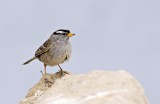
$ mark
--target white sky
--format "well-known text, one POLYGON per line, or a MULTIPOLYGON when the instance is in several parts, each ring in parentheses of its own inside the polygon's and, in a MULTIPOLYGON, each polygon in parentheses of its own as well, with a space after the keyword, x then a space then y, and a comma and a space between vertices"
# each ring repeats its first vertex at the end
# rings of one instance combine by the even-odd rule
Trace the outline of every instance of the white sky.
MULTIPOLYGON (((73 53, 70 61, 62 65, 63 68, 73 73, 85 73, 94 69, 109 70, 118 70, 122 69, 127 71, 133 75, 136 79, 140 81, 151 104, 158 104, 159 98, 158 90, 159 92, 160 84, 159 82, 160 78, 159 74, 160 72, 160 46, 159 48, 160 40, 160 0, 44 0, 0 0, 0 43, 1 51, 0 53, 1 73, 0 80, 1 84, 0 93, 1 103, 10 104, 15 104, 26 95, 27 91, 40 79, 41 75, 40 70, 43 70, 43 65, 40 61, 35 61, 26 66, 21 66, 22 63, 33 56, 36 50, 51 34, 51 33, 60 28, 64 28, 69 29, 76 34, 71 40, 73 47, 73 53)), ((56 67, 47 67, 47 72, 53 73, 59 69, 56 67)))

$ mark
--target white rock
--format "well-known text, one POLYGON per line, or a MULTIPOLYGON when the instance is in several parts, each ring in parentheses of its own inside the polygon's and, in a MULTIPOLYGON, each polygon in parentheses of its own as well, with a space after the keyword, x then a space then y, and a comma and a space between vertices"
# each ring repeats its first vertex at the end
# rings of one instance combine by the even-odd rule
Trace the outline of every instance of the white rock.
MULTIPOLYGON (((148 104, 148 102, 144 94, 143 88, 141 86, 131 75, 124 71, 101 71, 95 70, 97 71, 93 71, 86 74, 76 75, 72 74, 70 75, 66 75, 62 78, 61 79, 57 79, 55 83, 46 91, 39 97, 36 100, 34 104, 148 104)), ((26 103, 25 103, 23 104, 28 104, 26 103)))

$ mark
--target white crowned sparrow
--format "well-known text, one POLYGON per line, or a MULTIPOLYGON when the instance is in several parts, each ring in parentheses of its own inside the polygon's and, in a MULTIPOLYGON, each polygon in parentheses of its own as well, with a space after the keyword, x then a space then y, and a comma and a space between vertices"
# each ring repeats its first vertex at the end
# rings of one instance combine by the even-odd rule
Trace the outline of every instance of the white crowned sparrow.
POLYGON ((23 64, 23 65, 27 64, 32 61, 36 59, 38 59, 42 62, 44 63, 44 73, 46 76, 46 66, 54 66, 58 65, 62 74, 63 74, 63 71, 59 64, 61 64, 68 60, 69 60, 69 57, 70 59, 72 49, 69 40, 70 37, 76 35, 72 33, 68 30, 64 29, 58 29, 60 30, 55 31, 45 43, 41 45, 35 53, 35 56, 29 60, 24 63, 23 64))

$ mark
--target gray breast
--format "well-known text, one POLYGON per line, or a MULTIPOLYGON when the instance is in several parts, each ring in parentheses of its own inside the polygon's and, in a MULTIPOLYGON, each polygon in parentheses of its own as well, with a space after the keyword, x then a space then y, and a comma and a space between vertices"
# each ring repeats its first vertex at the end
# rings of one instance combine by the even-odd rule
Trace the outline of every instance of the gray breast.
POLYGON ((50 66, 53 66, 64 63, 65 61, 69 60, 69 59, 71 55, 71 51, 72 51, 70 42, 69 41, 65 42, 67 41, 58 41, 54 43, 51 45, 51 46, 50 50, 39 57, 39 60, 46 64, 50 66))

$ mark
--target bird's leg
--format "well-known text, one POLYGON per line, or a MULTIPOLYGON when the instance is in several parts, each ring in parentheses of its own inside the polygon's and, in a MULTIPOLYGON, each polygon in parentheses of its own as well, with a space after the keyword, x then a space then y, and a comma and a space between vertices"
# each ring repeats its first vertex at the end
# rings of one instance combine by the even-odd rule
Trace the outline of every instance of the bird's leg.
POLYGON ((46 64, 44 64, 44 75, 45 85, 45 87, 47 82, 46 73, 46 64))
POLYGON ((63 70, 60 66, 59 64, 58 66, 60 69, 60 76, 61 78, 63 74, 63 70))
POLYGON ((46 80, 46 64, 44 64, 44 77, 46 80))
MULTIPOLYGON (((53 83, 47 79, 46 74, 46 66, 48 65, 44 64, 44 75, 45 85, 45 87, 47 83, 49 87, 50 85, 51 84, 53 83)), ((42 71, 42 73, 43 73, 43 72, 42 71)))

